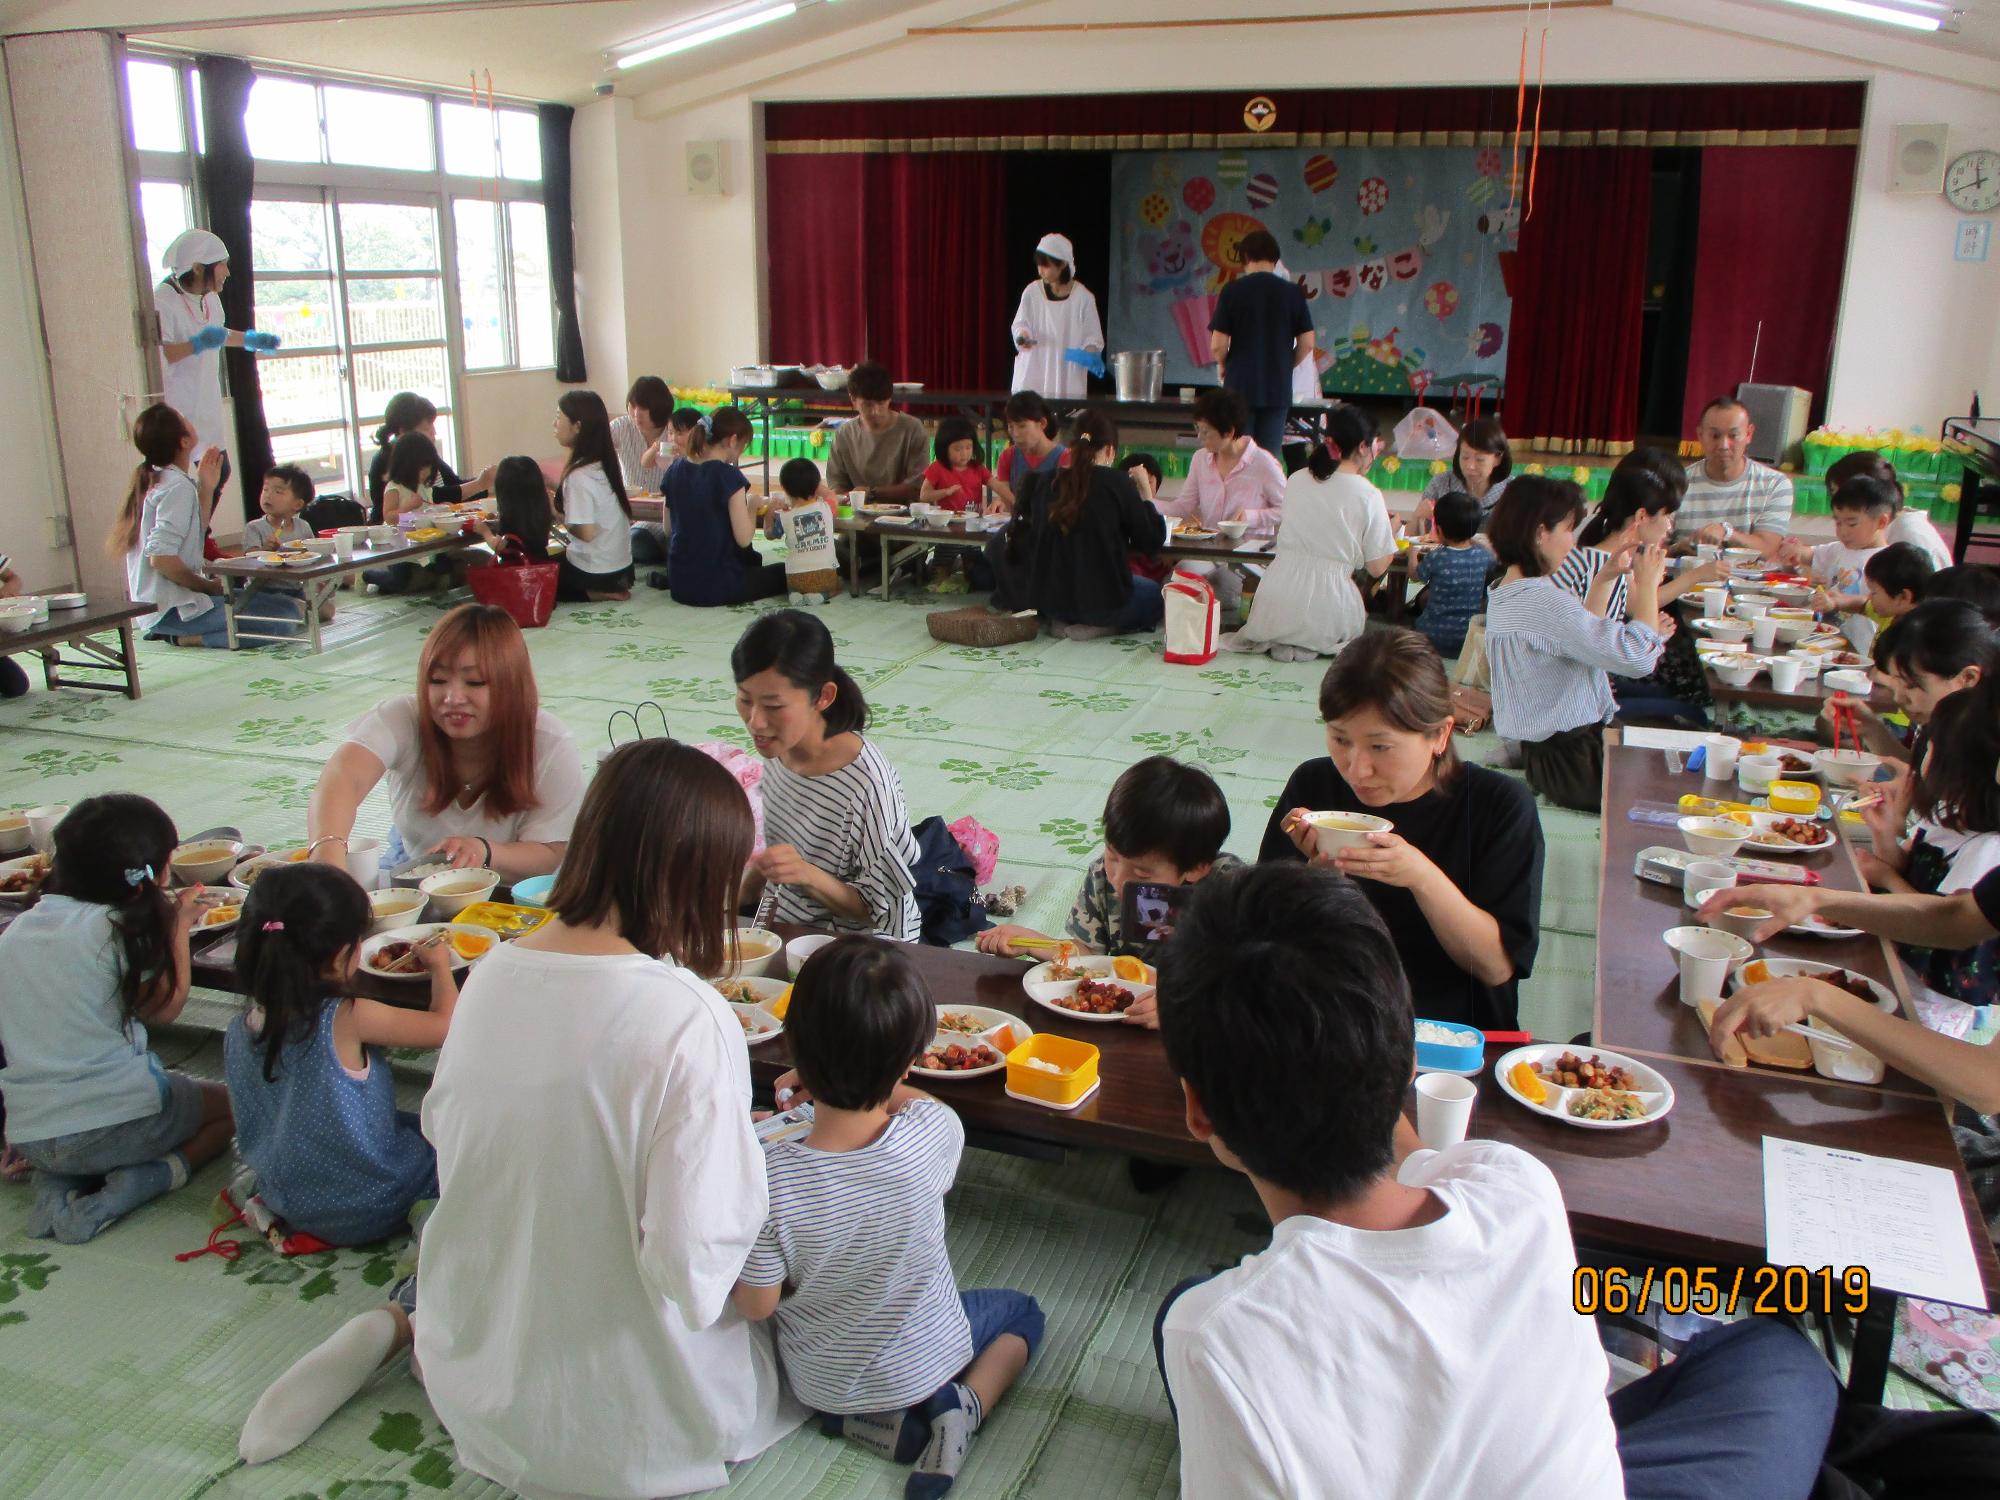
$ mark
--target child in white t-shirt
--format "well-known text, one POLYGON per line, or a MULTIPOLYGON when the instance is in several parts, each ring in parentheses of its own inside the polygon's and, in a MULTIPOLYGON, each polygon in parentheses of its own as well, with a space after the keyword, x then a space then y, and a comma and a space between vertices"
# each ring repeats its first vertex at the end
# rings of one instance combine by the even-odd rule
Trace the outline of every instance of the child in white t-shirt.
POLYGON ((777 507, 787 548, 785 566, 787 587, 792 605, 820 605, 838 589, 840 582, 830 490, 824 485, 818 466, 809 459, 797 458, 785 462, 778 475, 782 498, 777 507))
POLYGON ((1415 1062, 1411 994, 1387 930, 1360 889, 1333 872, 1266 865, 1204 879, 1177 926, 1160 1012, 1164 1048, 1186 1091, 1188 1125, 1226 1167, 1246 1174, 1274 1224, 1271 1247, 1227 1271, 1181 1284, 1160 1311, 1155 1341, 1181 1436, 1181 1493, 1188 1500, 1338 1494, 1456 1500, 1534 1491, 1559 1473, 1566 1493, 1603 1497, 1699 1494, 1803 1495, 1812 1487, 1831 1427, 1837 1386, 1815 1349, 1791 1330, 1758 1320, 1700 1335, 1674 1364, 1606 1399, 1607 1364, 1591 1321, 1572 1310, 1573 1249, 1560 1189, 1547 1167, 1516 1147, 1477 1139, 1426 1151, 1403 1115, 1415 1062))
POLYGON ((954 1180, 965 1133, 953 1111, 901 1082, 930 1046, 938 1028, 933 998, 898 945, 854 935, 822 948, 800 969, 785 1020, 797 1071, 778 1082, 780 1107, 809 1096, 816 1112, 811 1134, 765 1148, 771 1210, 734 1290, 735 1307, 752 1322, 775 1316, 780 1357, 794 1395, 821 1414, 823 1431, 846 1436, 899 1463, 917 1462, 904 1494, 930 1500, 948 1491, 983 1418, 1019 1376, 1043 1335, 1044 1317, 1034 1298, 1013 1290, 958 1291, 945 1241, 943 1198, 954 1180))

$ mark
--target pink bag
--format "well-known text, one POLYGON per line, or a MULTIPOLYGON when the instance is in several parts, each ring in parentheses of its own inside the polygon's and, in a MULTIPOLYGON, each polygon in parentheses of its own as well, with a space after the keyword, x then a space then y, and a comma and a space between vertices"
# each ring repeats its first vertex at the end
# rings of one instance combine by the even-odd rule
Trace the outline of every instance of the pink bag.
POLYGON ((760 787, 763 766, 761 759, 736 746, 719 742, 701 742, 694 747, 711 758, 732 774, 743 789, 751 807, 755 827, 753 853, 762 851, 766 846, 760 787))
POLYGON ((969 814, 948 825, 948 830, 974 867, 975 885, 982 887, 990 883, 995 874, 1000 843, 999 837, 969 814))
POLYGON ((1218 648, 1220 605, 1214 590, 1205 577, 1177 570, 1163 587, 1165 611, 1165 662, 1177 664, 1204 664, 1214 658, 1218 648))

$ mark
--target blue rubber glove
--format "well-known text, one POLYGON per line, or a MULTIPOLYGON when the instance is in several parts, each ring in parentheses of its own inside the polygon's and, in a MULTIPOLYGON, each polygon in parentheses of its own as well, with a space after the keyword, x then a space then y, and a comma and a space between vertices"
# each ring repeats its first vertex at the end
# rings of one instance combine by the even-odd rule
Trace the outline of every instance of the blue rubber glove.
POLYGON ((1076 348, 1069 348, 1063 353, 1065 362, 1079 366, 1100 378, 1105 375, 1105 365, 1098 351, 1076 348))
POLYGON ((255 353, 273 352, 280 347, 281 339, 276 334, 250 329, 243 334, 243 345, 245 349, 255 353))
POLYGON ((218 349, 224 346, 229 331, 222 325, 208 325, 194 331, 189 341, 195 352, 206 352, 218 349))

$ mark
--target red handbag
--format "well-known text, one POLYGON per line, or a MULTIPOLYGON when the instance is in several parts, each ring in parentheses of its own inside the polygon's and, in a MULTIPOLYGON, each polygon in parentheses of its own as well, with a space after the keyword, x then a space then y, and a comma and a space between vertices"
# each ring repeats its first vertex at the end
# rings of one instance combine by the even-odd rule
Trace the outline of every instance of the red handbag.
POLYGON ((553 562, 530 563, 519 540, 510 535, 504 538, 495 564, 468 569, 466 579, 477 602, 502 608, 524 629, 546 627, 552 613, 558 586, 558 564, 553 562))

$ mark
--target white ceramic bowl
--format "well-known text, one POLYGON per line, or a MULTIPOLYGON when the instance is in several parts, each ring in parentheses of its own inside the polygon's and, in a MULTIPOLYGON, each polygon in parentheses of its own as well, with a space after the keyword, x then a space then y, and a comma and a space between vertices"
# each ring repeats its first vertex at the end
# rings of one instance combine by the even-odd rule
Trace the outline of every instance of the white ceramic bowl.
POLYGON ((1827 687, 1843 691, 1866 700, 1872 695, 1873 683, 1868 673, 1861 670, 1844 668, 1823 672, 1823 681, 1827 687))
POLYGON ((1314 830, 1315 844, 1320 854, 1331 854, 1341 849, 1367 845, 1369 833, 1393 831, 1394 825, 1390 820, 1367 814, 1343 811, 1316 811, 1307 813, 1303 821, 1314 830))
POLYGON ((954 513, 942 507, 935 507, 926 512, 922 519, 924 526, 929 529, 942 531, 948 529, 954 517, 954 513))
POLYGON ((1705 859, 1726 859, 1734 857, 1749 834, 1748 828, 1729 819, 1694 817, 1679 818, 1677 825, 1686 846, 1693 854, 1705 859))
POLYGON ((11 856, 22 855, 28 852, 31 846, 31 836, 27 814, 23 811, 0 812, 0 855, 11 856))
POLYGON ((1723 549, 1723 558, 1732 568, 1747 567, 1762 561, 1762 553, 1755 549, 1731 547, 1723 549))
POLYGON ((1249 522, 1242 520, 1229 520, 1217 522, 1217 530, 1226 538, 1232 542, 1240 542, 1247 533, 1249 522))
POLYGON ((15 634, 28 632, 37 623, 33 604, 25 600, 12 599, 0 602, 0 632, 15 634))
POLYGON ((777 964, 786 947, 779 934, 749 924, 733 927, 731 936, 725 945, 725 964, 721 978, 765 977, 777 964))
POLYGON ((834 367, 815 371, 816 381, 823 390, 844 390, 847 386, 850 372, 846 368, 834 367))
POLYGON ((1816 753, 1815 762, 1830 786, 1858 787, 1872 780, 1875 772, 1881 763, 1881 757, 1867 752, 1849 749, 1821 749, 1816 753))
POLYGON ((225 880, 234 869, 243 845, 231 840, 209 839, 183 843, 174 849, 170 860, 173 873, 186 884, 212 885, 225 880))
POLYGON ((47 596, 47 601, 51 609, 62 610, 81 608, 88 604, 87 594, 80 592, 59 592, 47 596))
POLYGON ((316 556, 327 557, 333 556, 337 549, 336 539, 312 537, 297 544, 316 556))
POLYGON ((1744 756, 1739 759, 1737 777, 1739 787, 1754 794, 1764 794, 1774 780, 1783 779, 1785 774, 1781 760, 1777 756, 1763 755, 1759 756, 1744 756))
POLYGON ((370 934, 377 935, 420 923, 430 899, 420 891, 396 887, 369 892, 369 900, 373 918, 370 934))
POLYGON ((788 973, 795 979, 806 960, 814 953, 836 939, 832 934, 811 934, 789 940, 784 951, 788 973))
POLYGON ((1740 655, 1711 656, 1707 663, 1727 685, 1739 688, 1747 687, 1761 668, 1758 658, 1740 655))
POLYGON ((1777 643, 1782 646, 1795 645, 1816 628, 1811 619, 1805 620, 1785 619, 1777 625, 1775 638, 1777 643))
POLYGON ((1752 627, 1742 620, 1720 618, 1703 618, 1695 622, 1696 628, 1717 641, 1740 643, 1749 637, 1752 627))
POLYGON ((488 899, 499 883, 498 873, 486 868, 475 867, 444 871, 421 880, 418 888, 446 918, 455 918, 468 907, 488 899))

